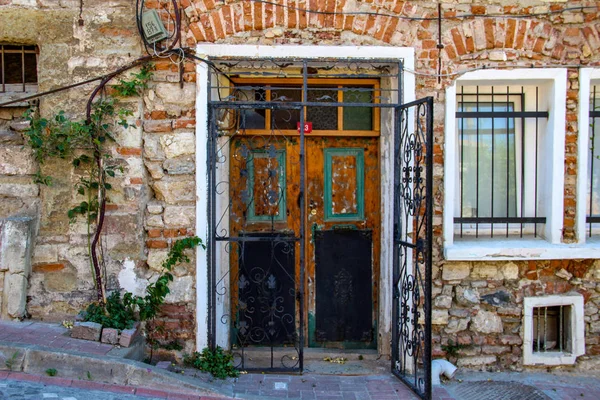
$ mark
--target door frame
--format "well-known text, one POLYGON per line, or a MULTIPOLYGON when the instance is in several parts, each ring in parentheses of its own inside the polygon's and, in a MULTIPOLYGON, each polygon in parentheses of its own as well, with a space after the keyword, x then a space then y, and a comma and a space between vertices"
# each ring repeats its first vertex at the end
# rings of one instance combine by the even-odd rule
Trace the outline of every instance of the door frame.
MULTIPOLYGON (((383 354, 391 354, 390 346, 392 327, 391 311, 392 307, 392 289, 390 284, 392 280, 393 234, 393 187, 394 119, 392 109, 381 107, 380 167, 381 171, 381 215, 382 227, 381 236, 380 273, 379 282, 384 283, 380 285, 379 300, 380 307, 378 319, 378 353, 383 354)), ((368 62, 377 59, 401 63, 405 69, 414 69, 415 57, 415 49, 406 47, 363 46, 268 46, 208 44, 199 44, 196 49, 197 55, 205 59, 235 57, 242 57, 252 59, 284 59, 329 60, 362 59, 368 62)), ((209 115, 208 110, 210 65, 204 63, 197 63, 196 96, 196 232, 200 237, 208 238, 209 187, 208 183, 209 169, 207 154, 209 133, 208 128, 209 115)), ((209 345, 209 317, 210 291, 208 285, 210 265, 207 253, 199 249, 196 254, 196 345, 199 350, 209 345)), ((381 87, 394 89, 390 104, 401 104, 415 99, 415 80, 412 74, 403 74, 400 70, 396 78, 388 78, 381 82, 381 87)), ((224 345, 229 333, 217 332, 216 343, 224 345)), ((223 307, 226 305, 213 303, 214 307, 223 307)))

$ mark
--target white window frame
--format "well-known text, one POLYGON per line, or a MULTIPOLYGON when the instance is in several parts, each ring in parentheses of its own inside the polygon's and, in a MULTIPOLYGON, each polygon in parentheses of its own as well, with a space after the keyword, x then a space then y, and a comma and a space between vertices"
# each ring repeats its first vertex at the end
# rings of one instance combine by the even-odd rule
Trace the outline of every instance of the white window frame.
POLYGON ((580 258, 567 246, 561 244, 563 224, 564 194, 564 163, 566 108, 567 71, 563 68, 551 69, 524 69, 502 70, 488 69, 466 73, 457 79, 454 84, 446 89, 445 110, 444 203, 443 229, 445 258, 449 260, 504 260, 580 258), (457 133, 456 111, 457 107, 457 86, 487 86, 528 85, 543 86, 548 94, 548 118, 545 132, 540 132, 544 137, 544 146, 543 155, 545 164, 539 165, 544 175, 543 184, 546 195, 545 204, 539 208, 540 214, 546 216, 546 223, 540 238, 508 238, 503 237, 485 238, 463 238, 456 242, 454 232, 455 202, 457 186, 458 155, 456 151, 457 133))
POLYGON ((584 300, 582 295, 556 295, 536 297, 524 297, 523 340, 523 365, 556 365, 575 364, 577 357, 585 354, 584 300), (543 307, 552 307, 555 306, 571 306, 570 319, 570 335, 572 352, 559 352, 555 351, 543 352, 537 352, 533 351, 534 315, 534 308, 543 307))
POLYGON ((587 235, 586 217, 587 213, 587 198, 589 145, 590 135, 589 117, 590 107, 590 97, 592 84, 600 85, 600 68, 581 68, 579 76, 579 84, 578 147, 577 183, 576 222, 575 228, 577 242, 580 246, 579 250, 580 258, 600 258, 600 235, 590 238, 587 235))

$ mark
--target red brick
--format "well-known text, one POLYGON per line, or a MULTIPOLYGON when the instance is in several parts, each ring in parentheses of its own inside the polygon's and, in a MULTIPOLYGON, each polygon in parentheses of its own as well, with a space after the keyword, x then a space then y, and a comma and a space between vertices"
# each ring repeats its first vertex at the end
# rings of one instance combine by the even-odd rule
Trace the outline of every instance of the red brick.
POLYGON ((163 110, 155 110, 150 113, 150 118, 155 120, 159 120, 166 119, 167 117, 167 112, 163 110))
POLYGON ((173 128, 175 129, 194 128, 196 124, 196 120, 194 119, 178 119, 173 122, 173 128))
POLYGON ((71 379, 56 377, 55 377, 44 376, 40 378, 40 383, 51 385, 66 387, 70 387, 72 383, 71 379))
POLYGON ((66 266, 62 263, 53 263, 49 264, 37 264, 33 266, 33 272, 43 273, 52 272, 56 272, 64 269, 65 267, 66 266))
POLYGON ((452 28, 451 32, 456 50, 458 54, 459 55, 463 55, 467 54, 464 43, 463 42, 463 38, 461 34, 457 28, 452 28))
POLYGON ((226 36, 222 25, 220 17, 219 12, 213 12, 210 17, 210 19, 212 23, 211 25, 215 34, 215 38, 218 39, 224 38, 226 36))
POLYGON ((140 148, 126 147, 119 147, 115 150, 121 155, 126 156, 141 156, 142 154, 142 149, 140 148))
POLYGON ((71 384, 71 387, 93 390, 105 390, 106 385, 98 382, 89 381, 81 380, 73 380, 71 384))
POLYGON ((162 233, 163 232, 159 229, 150 229, 147 231, 148 237, 152 238, 156 238, 161 237, 162 233))
POLYGON ((224 24, 224 28, 226 36, 232 35, 234 32, 234 25, 231 16, 232 9, 230 5, 224 5, 220 10, 220 12, 223 17, 224 24))
POLYGON ((148 240, 146 241, 146 245, 148 248, 157 249, 161 249, 168 248, 168 242, 163 240, 148 240))
POLYGON ((172 130, 172 124, 170 120, 164 120, 162 121, 145 121, 144 124, 144 129, 146 132, 153 133, 158 133, 171 132, 172 130))
POLYGON ((538 38, 535 43, 533 50, 534 52, 538 53, 542 53, 545 43, 545 39, 541 38, 538 38))
POLYGON ((138 185, 143 184, 143 179, 140 177, 132 177, 134 178, 130 178, 130 184, 134 185, 138 185))
POLYGON ((494 30, 494 21, 490 19, 486 19, 484 22, 485 29, 486 43, 486 48, 489 49, 494 48, 495 41, 494 30))
POLYGON ((177 231, 176 229, 165 229, 163 232, 163 236, 166 238, 171 238, 176 237, 178 232, 177 231))
POLYGON ((485 6, 473 5, 471 7, 471 13, 475 15, 485 15, 486 13, 486 8, 485 6))
POLYGON ((253 20, 253 29, 258 31, 263 30, 262 15, 262 8, 263 4, 261 3, 256 2, 254 3, 253 4, 254 13, 253 20))
POLYGON ((118 393, 122 393, 133 394, 136 392, 136 388, 131 386, 107 384, 105 388, 106 391, 118 393))
POLYGON ((252 3, 246 1, 243 5, 243 15, 244 25, 242 31, 250 31, 253 29, 252 14, 252 3))
POLYGON ((505 40, 504 47, 507 48, 512 48, 513 46, 515 35, 517 23, 518 22, 514 19, 510 19, 507 21, 507 25, 505 33, 505 40))
POLYGON ((194 22, 189 24, 190 29, 192 32, 194 36, 197 41, 206 41, 205 36, 202 30, 197 23, 194 22))
POLYGON ((203 13, 200 17, 200 22, 204 30, 204 34, 206 38, 206 41, 210 42, 214 42, 215 40, 215 36, 209 16, 203 13))

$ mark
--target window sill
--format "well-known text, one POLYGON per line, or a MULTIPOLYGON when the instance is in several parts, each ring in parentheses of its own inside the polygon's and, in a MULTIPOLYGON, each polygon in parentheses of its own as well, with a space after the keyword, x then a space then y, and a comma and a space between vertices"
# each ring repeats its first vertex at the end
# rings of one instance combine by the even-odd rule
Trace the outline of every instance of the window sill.
POLYGON ((600 258, 600 239, 590 240, 584 244, 552 244, 543 239, 538 238, 518 239, 491 239, 487 238, 479 239, 468 239, 455 240, 453 244, 444 248, 444 255, 446 260, 467 261, 496 260, 529 260, 536 259, 541 260, 568 259, 600 258))

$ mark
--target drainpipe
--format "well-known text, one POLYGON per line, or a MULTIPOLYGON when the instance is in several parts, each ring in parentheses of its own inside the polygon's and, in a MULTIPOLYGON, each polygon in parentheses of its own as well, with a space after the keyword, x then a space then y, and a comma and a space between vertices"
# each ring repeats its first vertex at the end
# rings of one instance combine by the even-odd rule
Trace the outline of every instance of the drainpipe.
POLYGON ((446 360, 442 359, 437 359, 432 361, 431 372, 432 385, 441 385, 440 377, 443 373, 447 378, 451 379, 455 374, 457 370, 456 366, 446 360))

